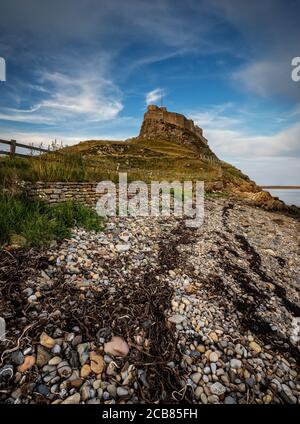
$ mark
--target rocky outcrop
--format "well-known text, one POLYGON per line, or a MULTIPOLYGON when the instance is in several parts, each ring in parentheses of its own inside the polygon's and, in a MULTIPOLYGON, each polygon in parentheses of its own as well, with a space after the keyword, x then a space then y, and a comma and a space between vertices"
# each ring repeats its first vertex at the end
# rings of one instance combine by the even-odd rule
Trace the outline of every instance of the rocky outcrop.
POLYGON ((207 139, 203 135, 203 130, 199 127, 191 120, 187 119, 184 115, 173 112, 169 112, 166 108, 153 105, 150 105, 144 115, 144 118, 138 138, 143 139, 172 141, 185 146, 190 147, 197 152, 215 159, 215 160, 219 160, 209 147, 207 139))

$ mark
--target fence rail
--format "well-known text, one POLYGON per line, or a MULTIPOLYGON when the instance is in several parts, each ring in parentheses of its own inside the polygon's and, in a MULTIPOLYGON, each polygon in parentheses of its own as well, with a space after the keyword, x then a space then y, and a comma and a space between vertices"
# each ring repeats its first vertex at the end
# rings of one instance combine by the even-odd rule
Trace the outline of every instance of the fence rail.
POLYGON ((0 139, 0 148, 2 144, 11 146, 9 151, 0 150, 0 154, 3 155, 8 155, 11 157, 19 156, 24 157, 32 156, 30 155, 24 154, 16 152, 16 148, 18 147, 32 151, 37 151, 43 153, 49 153, 49 150, 47 149, 42 148, 19 143, 15 140, 6 140, 0 139))

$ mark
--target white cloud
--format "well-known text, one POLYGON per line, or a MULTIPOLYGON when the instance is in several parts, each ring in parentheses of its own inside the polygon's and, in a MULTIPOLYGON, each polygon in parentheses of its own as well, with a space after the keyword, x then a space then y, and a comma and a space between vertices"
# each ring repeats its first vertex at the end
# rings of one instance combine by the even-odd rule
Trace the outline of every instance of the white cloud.
POLYGON ((229 156, 255 158, 283 156, 299 156, 300 152, 299 139, 300 141, 300 123, 278 132, 272 135, 258 135, 254 136, 242 131, 231 129, 208 129, 204 132, 212 147, 220 157, 225 156, 229 156))
POLYGON ((96 72, 90 72, 86 71, 74 76, 69 74, 56 72, 53 73, 47 72, 42 75, 40 83, 41 86, 50 87, 50 89, 42 91, 42 98, 29 109, 3 108, 0 115, 0 119, 11 121, 54 125, 65 122, 79 119, 88 122, 98 122, 115 119, 123 108, 121 97, 121 92, 113 82, 103 77, 96 72))
POLYGON ((165 93, 164 89, 158 88, 155 89, 151 91, 146 94, 146 103, 147 105, 152 104, 158 101, 158 100, 160 101, 163 95, 164 97, 165 93))
POLYGON ((293 124, 272 134, 267 135, 253 134, 244 129, 247 123, 237 109, 236 113, 226 114, 226 109, 231 108, 231 104, 223 105, 202 111, 190 114, 192 119, 201 127, 204 129, 204 134, 209 141, 209 143, 212 148, 220 158, 227 156, 235 157, 254 158, 287 156, 300 156, 300 123, 298 122, 293 124))
POLYGON ((274 60, 262 60, 250 63, 232 74, 233 83, 239 87, 257 95, 265 97, 277 95, 287 95, 293 98, 299 98, 299 92, 296 85, 292 80, 291 76, 292 68, 290 65, 290 57, 282 57, 274 60))

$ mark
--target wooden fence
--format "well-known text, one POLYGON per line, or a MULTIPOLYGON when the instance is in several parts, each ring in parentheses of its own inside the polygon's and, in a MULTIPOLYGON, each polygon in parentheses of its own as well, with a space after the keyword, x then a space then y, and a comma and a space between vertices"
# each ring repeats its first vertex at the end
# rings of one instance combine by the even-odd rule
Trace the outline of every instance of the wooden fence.
POLYGON ((25 157, 32 156, 32 155, 32 151, 36 151, 42 153, 49 153, 49 150, 47 149, 42 148, 19 143, 15 140, 6 140, 0 139, 0 155, 8 155, 11 157, 19 156, 20 157, 25 157), (19 153, 16 151, 17 147, 24 148, 22 149, 29 150, 31 154, 27 154, 19 153), (1 145, 9 145, 9 151, 1 150, 1 145))

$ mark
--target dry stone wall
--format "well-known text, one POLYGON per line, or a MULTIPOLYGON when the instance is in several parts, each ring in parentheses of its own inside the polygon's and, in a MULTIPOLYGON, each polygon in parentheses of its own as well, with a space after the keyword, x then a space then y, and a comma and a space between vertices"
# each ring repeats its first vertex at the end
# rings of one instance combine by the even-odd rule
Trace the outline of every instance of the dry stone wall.
MULTIPOLYGON (((38 199, 50 204, 56 204, 67 201, 71 201, 82 204, 89 207, 95 208, 98 200, 102 195, 96 192, 98 182, 34 182, 36 183, 26 182, 23 187, 28 196, 33 199, 38 199)), ((223 191, 224 186, 222 181, 216 181, 214 182, 205 182, 205 191, 223 191)), ((116 185, 117 202, 118 204, 118 186, 116 185)), ((150 188, 150 184, 149 187, 149 200, 151 199, 150 188)))
POLYGON ((55 204, 67 201, 71 201, 93 207, 96 206, 96 203, 99 198, 99 194, 96 193, 97 182, 38 182, 34 183, 25 183, 25 190, 29 197, 39 199, 51 204, 55 204))

